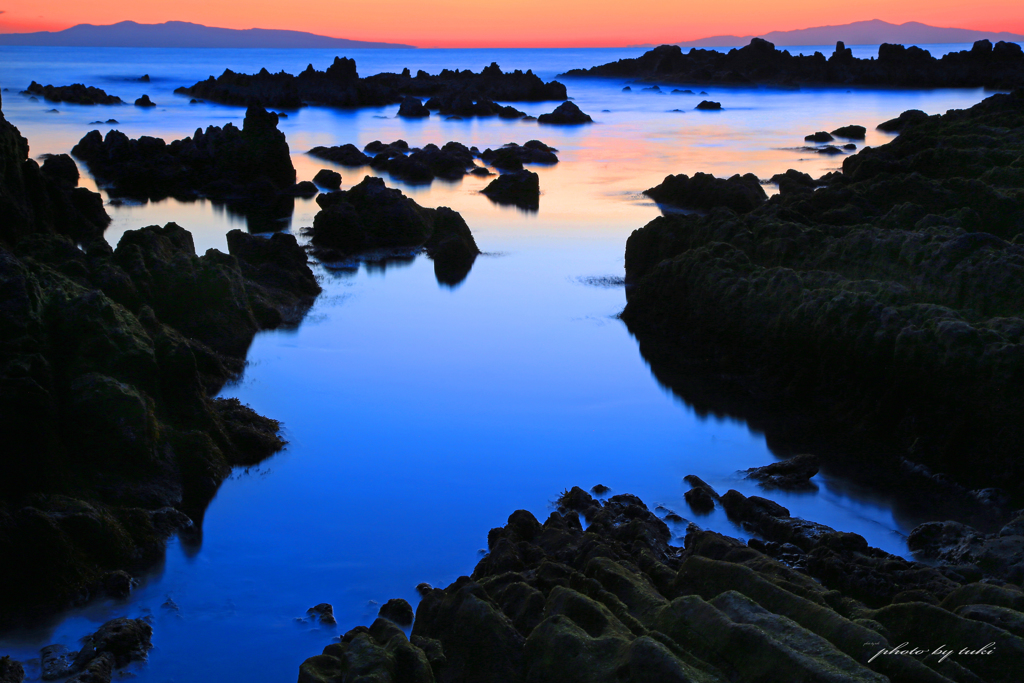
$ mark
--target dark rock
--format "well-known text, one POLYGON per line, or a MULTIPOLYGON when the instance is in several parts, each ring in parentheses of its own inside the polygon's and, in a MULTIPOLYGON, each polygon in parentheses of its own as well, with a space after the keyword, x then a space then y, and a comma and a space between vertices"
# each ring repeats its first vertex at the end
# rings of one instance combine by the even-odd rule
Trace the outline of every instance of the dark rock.
POLYGON ((624 92, 629 92, 632 90, 630 86, 626 86, 622 88, 623 93, 624 92))
POLYGON ((414 617, 414 613, 412 607, 406 600, 399 598, 395 598, 387 601, 379 610, 378 615, 399 625, 405 627, 412 625, 414 617))
POLYGON ((93 658, 86 664, 74 675, 68 679, 67 683, 109 683, 112 679, 115 662, 114 656, 109 653, 104 652, 99 654, 93 658))
POLYGON ((22 683, 24 679, 24 670, 22 665, 8 656, 4 656, 0 658, 0 683, 22 683))
POLYGON ((549 165, 559 163, 556 154, 557 150, 537 140, 531 140, 521 146, 515 143, 509 143, 496 150, 487 149, 480 154, 480 158, 487 163, 502 170, 521 170, 524 164, 531 163, 549 165))
POLYGON ((830 134, 824 131, 820 131, 813 134, 805 136, 804 140, 810 142, 821 143, 834 141, 834 137, 830 134))
POLYGON ((446 207, 439 207, 433 211, 433 232, 430 237, 424 244, 428 254, 434 263, 435 276, 440 283, 453 286, 463 281, 472 267, 476 257, 480 252, 469 228, 460 214, 446 207))
POLYGON ((687 503, 693 511, 699 514, 706 514, 711 512, 714 508, 714 500, 708 490, 702 487, 695 487, 685 493, 685 499, 687 503))
POLYGON ((365 166, 370 164, 370 157, 362 153, 353 144, 345 144, 345 145, 333 147, 325 147, 321 146, 315 147, 309 151, 310 155, 336 163, 340 165, 354 167, 365 166))
POLYGON ((565 125, 591 123, 593 119, 581 111, 576 104, 570 101, 567 101, 557 107, 552 112, 540 115, 537 119, 539 123, 552 124, 560 124, 565 125))
POLYGON ((306 614, 316 616, 321 624, 334 625, 337 623, 334 614, 332 605, 328 603, 321 603, 308 609, 306 614))
POLYGON ((42 648, 40 652, 41 658, 41 675, 43 680, 53 680, 69 676, 72 672, 72 665, 78 653, 70 651, 64 645, 54 644, 42 648))
POLYGON ((403 99, 397 115, 404 118, 422 118, 429 117, 430 113, 429 109, 416 97, 409 96, 403 99))
POLYGON ((850 49, 839 42, 831 58, 817 52, 812 55, 794 55, 760 38, 753 38, 747 46, 725 52, 703 49, 691 49, 686 53, 678 45, 661 45, 634 59, 625 59, 588 69, 574 69, 564 75, 574 77, 627 78, 642 82, 675 83, 767 84, 791 87, 795 84, 818 85, 908 87, 984 87, 1010 90, 1024 84, 1024 53, 1016 43, 999 42, 991 50, 975 49, 949 53, 937 59, 921 48, 887 44, 880 45, 877 59, 854 58, 850 49))
POLYGON ((820 460, 816 455, 805 454, 795 456, 769 465, 753 468, 747 470, 747 477, 761 482, 762 486, 769 488, 796 489, 812 488, 813 484, 809 481, 819 471, 820 460))
POLYGON ((154 107, 157 105, 151 101, 148 95, 144 94, 141 97, 135 100, 135 106, 144 107, 154 107))
POLYGON ((832 131, 832 135, 839 137, 856 140, 861 140, 865 139, 866 133, 866 128, 858 125, 847 125, 832 131))
POLYGON ((138 581, 124 570, 108 571, 101 579, 101 584, 103 593, 110 597, 123 600, 129 597, 132 589, 138 585, 138 581))
POLYGON ((696 110, 713 111, 718 111, 723 109, 721 103, 707 100, 702 100, 695 108, 696 110))
POLYGON ((727 207, 738 212, 747 212, 761 205, 767 198, 759 180, 751 174, 741 176, 737 174, 727 179, 715 177, 709 174, 697 173, 692 178, 683 174, 667 176, 661 184, 644 192, 648 196, 658 203, 694 209, 702 209, 706 210, 721 206, 727 207))
POLYGON ((929 117, 925 112, 918 110, 909 110, 902 113, 897 117, 886 121, 878 125, 876 129, 886 132, 902 132, 909 127, 920 123, 929 117))
MULTIPOLYGON (((257 103, 265 107, 292 109, 309 104, 345 108, 371 106, 375 107, 402 102, 407 97, 428 97, 440 103, 453 103, 457 100, 482 103, 492 116, 502 108, 492 102, 563 100, 566 96, 565 86, 555 81, 545 83, 531 71, 504 72, 494 63, 479 72, 443 70, 436 76, 421 72, 414 76, 407 71, 400 74, 382 73, 365 78, 359 78, 354 60, 336 57, 332 65, 324 71, 317 71, 310 65, 301 74, 271 73, 265 69, 256 74, 239 74, 230 70, 189 87, 179 88, 174 92, 224 104, 243 106, 257 103)), ((428 100, 427 108, 441 108, 443 115, 448 113, 444 104, 432 107, 428 100)))
POLYGON ((591 493, 598 495, 603 495, 609 492, 610 488, 601 484, 598 484, 591 488, 591 493))
POLYGON ((771 181, 778 184, 781 194, 808 193, 812 192, 818 183, 807 174, 791 169, 782 174, 777 174, 771 177, 771 181))
POLYGON ((539 175, 526 169, 512 172, 501 174, 486 187, 481 192, 488 196, 488 198, 497 203, 514 205, 523 209, 537 211, 539 206, 539 175))
POLYGON ((342 177, 338 172, 328 169, 320 169, 314 177, 313 182, 320 187, 330 190, 340 190, 341 187, 342 177))
POLYGON ((101 105, 124 104, 120 98, 106 93, 101 89, 81 84, 75 84, 68 86, 55 86, 49 85, 43 86, 33 81, 24 93, 41 96, 46 100, 54 102, 67 102, 86 105, 101 105))
POLYGON ((319 191, 317 185, 311 181, 300 181, 284 192, 295 196, 310 197, 315 196, 319 191))
POLYGON ((72 186, 77 186, 80 176, 77 166, 72 158, 66 154, 58 155, 46 155, 40 170, 43 175, 53 179, 60 180, 67 183, 72 186))

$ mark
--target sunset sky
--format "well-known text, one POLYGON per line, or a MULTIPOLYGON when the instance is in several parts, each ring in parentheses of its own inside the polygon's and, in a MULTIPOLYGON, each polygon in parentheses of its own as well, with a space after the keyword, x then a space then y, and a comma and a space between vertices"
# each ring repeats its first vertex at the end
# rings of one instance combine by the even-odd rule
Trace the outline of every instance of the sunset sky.
POLYGON ((514 0, 507 2, 472 0, 385 0, 378 2, 282 2, 278 0, 148 0, 143 3, 120 0, 0 0, 0 32, 59 30, 81 23, 108 24, 128 19, 147 24, 178 20, 230 28, 273 28, 299 30, 341 38, 414 44, 421 47, 620 46, 631 44, 676 42, 721 34, 747 35, 872 19, 898 23, 917 21, 937 26, 1024 33, 1024 3, 1019 0, 980 0, 970 3, 954 0, 840 0, 830 3, 826 12, 820 0, 714 0, 635 0, 612 2, 605 0, 514 0))

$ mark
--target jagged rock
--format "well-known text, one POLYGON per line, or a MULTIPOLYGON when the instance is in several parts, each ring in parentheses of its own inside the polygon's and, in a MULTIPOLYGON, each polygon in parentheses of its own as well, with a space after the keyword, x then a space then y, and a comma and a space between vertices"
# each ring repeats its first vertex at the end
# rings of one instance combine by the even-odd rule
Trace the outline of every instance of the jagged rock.
POLYGON ((877 59, 854 58, 850 49, 838 41, 833 54, 794 55, 760 38, 753 38, 747 46, 725 52, 694 48, 686 52, 676 45, 661 45, 634 59, 625 59, 588 69, 574 69, 563 75, 574 77, 608 77, 665 83, 773 84, 791 87, 795 84, 818 85, 912 87, 981 87, 1011 89, 1024 84, 1024 52, 1016 43, 1000 42, 988 50, 982 40, 973 49, 948 53, 938 59, 922 48, 887 44, 880 45, 877 59))
MULTIPOLYGON (((1018 601, 996 606, 981 602, 984 591, 967 592, 974 585, 1012 597, 1024 594, 984 584, 967 584, 954 589, 922 582, 874 610, 848 594, 849 577, 824 575, 820 582, 756 549, 772 544, 752 540, 750 544, 690 526, 682 549, 669 546, 670 530, 635 495, 618 495, 601 504, 576 486, 559 497, 556 510, 543 525, 527 511, 514 511, 507 524, 488 533, 489 554, 479 562, 471 577, 462 577, 443 590, 424 587, 410 641, 393 625, 379 618, 370 628, 357 627, 300 666, 300 681, 346 681, 357 675, 376 680, 394 680, 397 660, 386 652, 396 642, 410 645, 408 660, 440 681, 575 681, 701 681, 889 681, 1008 680, 1013 668, 994 660, 955 654, 944 661, 896 652, 875 657, 880 650, 902 650, 923 629, 937 643, 946 640, 981 645, 994 640, 1015 658, 1023 643, 1007 629, 1018 628, 1023 618, 1018 601), (902 601, 909 596, 936 601, 935 587, 947 596, 943 606, 902 601), (578 514, 584 514, 590 524, 584 532, 578 514)), ((813 550, 843 554, 834 567, 855 575, 867 564, 896 578, 933 570, 889 556, 848 535, 830 530, 817 537, 805 536, 813 550)), ((742 499, 764 513, 785 510, 768 500, 742 499)), ((694 477, 691 484, 706 491, 711 488, 694 477)), ((731 492, 722 499, 740 500, 731 492)))
POLYGON ((55 86, 49 85, 43 86, 33 81, 23 93, 41 96, 48 101, 57 102, 67 102, 86 105, 102 105, 123 104, 121 98, 108 94, 101 89, 81 84, 75 84, 68 86, 55 86))
POLYGON ((568 125, 577 124, 592 123, 592 118, 581 111, 577 105, 570 101, 566 101, 557 107, 550 113, 540 115, 537 119, 539 123, 568 125))
POLYGON ((24 679, 24 669, 20 662, 13 660, 8 656, 0 657, 0 683, 22 683, 24 679))
POLYGON ((709 174, 697 173, 692 178, 684 174, 667 176, 661 184, 644 192, 656 202, 694 209, 710 209, 721 206, 727 207, 738 212, 749 211, 763 204, 767 197, 757 177, 751 174, 741 176, 737 174, 727 179, 719 178, 709 174))
POLYGON ((151 101, 148 95, 143 94, 140 98, 136 99, 134 105, 140 107, 154 107, 157 105, 151 101))
POLYGON ((539 176, 534 172, 527 170, 519 170, 500 175, 481 191, 496 203, 513 205, 523 209, 536 211, 539 206, 539 176))

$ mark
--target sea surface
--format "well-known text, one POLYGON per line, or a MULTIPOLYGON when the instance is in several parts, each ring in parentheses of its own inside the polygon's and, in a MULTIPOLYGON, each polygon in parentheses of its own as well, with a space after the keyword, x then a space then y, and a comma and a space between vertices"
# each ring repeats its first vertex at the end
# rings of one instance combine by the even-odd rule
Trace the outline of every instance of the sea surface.
MULTIPOLYGON (((315 266, 325 290, 298 330, 261 332, 250 348, 245 376, 222 391, 283 422, 288 448, 257 467, 237 470, 221 488, 205 514, 201 544, 171 540, 164 562, 146 575, 129 600, 93 603, 34 628, 0 634, 0 653, 31 661, 42 646, 59 641, 73 648, 103 621, 119 616, 152 617, 155 647, 147 663, 130 668, 140 682, 216 680, 294 681, 299 664, 351 627, 372 622, 379 604, 395 596, 417 603, 415 585, 424 581, 441 587, 472 570, 486 546, 487 532, 522 507, 544 520, 561 490, 600 483, 729 534, 745 537, 720 511, 698 518, 685 506, 683 476, 693 472, 723 492, 763 493, 738 471, 777 460, 762 435, 740 420, 700 413, 658 383, 618 315, 625 303, 622 256, 628 235, 661 213, 641 192, 671 173, 755 174, 763 180, 792 168, 817 176, 840 167, 842 159, 803 150, 805 134, 849 124, 865 125, 870 146, 891 139, 873 127, 909 108, 934 113, 971 106, 989 94, 980 89, 912 90, 899 89, 691 87, 695 95, 621 91, 628 81, 564 79, 570 96, 596 123, 578 128, 489 119, 411 121, 396 118, 397 105, 349 111, 304 107, 281 120, 301 181, 330 165, 305 154, 312 146, 404 139, 414 146, 454 140, 483 149, 537 138, 559 149, 560 164, 540 168, 541 206, 533 213, 495 205, 479 193, 489 180, 474 177, 416 187, 383 177, 424 206, 449 206, 462 213, 483 252, 465 280, 455 287, 439 284, 426 257, 331 269, 315 266), (330 628, 310 622, 305 610, 320 602, 331 602, 340 625, 330 628), (693 111, 702 98, 722 102, 722 112, 693 111)), ((0 48, 3 113, 29 139, 32 154, 65 153, 91 129, 176 139, 210 125, 241 124, 244 109, 207 103, 192 105, 172 90, 224 71, 325 69, 336 54, 328 50, 0 48), (145 93, 159 106, 82 106, 33 101, 18 93, 33 80, 46 84, 86 83, 131 101, 145 93)), ((906 556, 905 534, 925 517, 824 468, 816 492, 767 494, 799 515, 863 535, 875 546, 906 556)), ((355 50, 343 54, 356 60, 360 75, 411 69, 531 69, 546 80, 575 67, 588 67, 645 52, 635 49, 355 50)), ((208 201, 109 205, 113 221, 105 236, 114 245, 125 230, 173 221, 193 232, 198 252, 226 248, 226 231, 247 226, 246 219, 208 201)), ((313 200, 296 200, 294 215, 274 227, 299 235, 318 210, 313 200)), ((374 170, 339 168, 346 189, 374 170)), ((513 104, 533 116, 554 109, 551 102, 513 104)), ((854 46, 856 56, 877 55, 877 46, 854 46)), ((38 659, 28 662, 29 681, 39 678, 38 659)), ((970 46, 926 46, 935 54, 970 46)))

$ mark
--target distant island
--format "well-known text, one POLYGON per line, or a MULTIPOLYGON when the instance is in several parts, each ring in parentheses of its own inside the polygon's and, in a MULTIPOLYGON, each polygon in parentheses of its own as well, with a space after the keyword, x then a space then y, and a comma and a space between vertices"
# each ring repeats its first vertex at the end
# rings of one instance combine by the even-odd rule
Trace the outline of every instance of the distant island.
MULTIPOLYGON (((886 43, 909 45, 957 43, 972 43, 978 40, 987 39, 991 41, 1024 42, 1024 36, 1006 32, 990 32, 967 29, 934 27, 917 22, 894 24, 875 19, 834 26, 826 26, 787 31, 775 31, 758 36, 776 45, 785 46, 816 45, 833 45, 839 40, 848 45, 875 45, 886 43)), ((747 45, 754 36, 742 36, 724 35, 677 43, 685 47, 739 47, 747 45)))
POLYGON ((302 48, 354 49, 363 48, 414 48, 409 45, 379 42, 368 42, 329 37, 298 31, 254 28, 241 30, 213 27, 187 22, 171 21, 159 24, 141 24, 130 20, 110 25, 81 24, 61 31, 0 34, 0 45, 9 46, 109 47, 210 48, 275 48, 279 49, 302 48))

